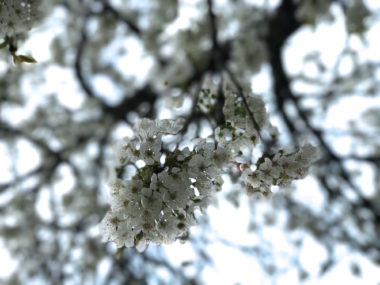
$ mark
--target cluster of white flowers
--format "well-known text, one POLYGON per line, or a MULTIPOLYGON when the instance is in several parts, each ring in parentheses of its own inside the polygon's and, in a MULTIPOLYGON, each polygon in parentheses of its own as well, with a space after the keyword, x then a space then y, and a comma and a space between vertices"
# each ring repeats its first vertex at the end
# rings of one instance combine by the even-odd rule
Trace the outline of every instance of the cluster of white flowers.
POLYGON ((41 2, 40 0, 0 0, 0 38, 7 36, 11 36, 26 32, 31 29, 33 25, 41 16, 41 12, 40 8, 41 2))
POLYGON ((271 189, 272 185, 283 187, 288 186, 294 179, 301 179, 306 176, 311 165, 319 158, 319 154, 316 148, 309 144, 306 144, 297 151, 288 153, 282 150, 278 151, 273 157, 262 157, 257 161, 255 170, 253 171, 248 167, 243 171, 242 178, 245 183, 247 192, 249 194, 267 195, 271 193, 271 189))
POLYGON ((116 176, 111 183, 111 208, 101 223, 101 231, 106 241, 114 241, 118 247, 130 247, 135 246, 139 250, 144 250, 150 241, 158 244, 174 242, 177 238, 186 238, 190 226, 195 223, 194 212, 197 209, 203 210, 213 201, 215 193, 221 190, 222 183, 221 174, 223 164, 228 161, 228 153, 221 148, 217 149, 215 143, 206 139, 199 139, 194 141, 195 147, 191 150, 187 147, 181 150, 176 147, 173 151, 163 150, 162 135, 173 135, 179 132, 182 127, 183 120, 154 120, 142 119, 135 125, 136 137, 132 139, 125 139, 118 147, 116 170, 116 176), (126 165, 136 165, 136 174, 130 180, 124 180, 118 177, 126 165))
POLYGON ((163 136, 179 134, 183 126, 183 120, 158 120, 140 119, 134 127, 135 137, 125 139, 117 145, 116 160, 113 165, 113 175, 110 181, 111 195, 111 207, 100 225, 104 241, 113 241, 119 247, 135 247, 140 251, 145 250, 150 241, 158 244, 167 243, 186 238, 190 227, 195 224, 195 210, 205 210, 215 199, 215 194, 220 191, 223 183, 222 174, 227 172, 228 168, 238 164, 242 182, 246 184, 249 193, 254 192, 268 194, 272 185, 285 186, 294 179, 304 178, 311 164, 317 159, 316 149, 310 145, 306 145, 296 152, 286 153, 281 150, 273 156, 259 159, 256 164, 256 170, 252 171, 250 167, 251 162, 241 163, 241 155, 245 152, 252 153, 253 148, 259 142, 259 128, 270 126, 264 103, 259 96, 246 96, 245 101, 233 91, 225 90, 225 104, 223 110, 226 123, 215 130, 214 138, 193 139, 193 147, 176 147, 172 150, 163 143, 163 136), (123 175, 129 171, 129 178, 123 175), (253 115, 256 123, 251 122, 253 115), (246 111, 248 105, 250 112, 246 111))
POLYGON ((253 115, 258 127, 261 129, 269 123, 264 101, 258 96, 246 96, 246 102, 249 107, 251 114, 248 111, 241 96, 234 92, 229 92, 229 96, 226 96, 223 111, 226 122, 225 124, 216 128, 215 133, 215 139, 219 145, 222 145, 235 155, 237 155, 242 152, 244 148, 251 149, 259 142, 259 134, 252 120, 251 115, 253 115))

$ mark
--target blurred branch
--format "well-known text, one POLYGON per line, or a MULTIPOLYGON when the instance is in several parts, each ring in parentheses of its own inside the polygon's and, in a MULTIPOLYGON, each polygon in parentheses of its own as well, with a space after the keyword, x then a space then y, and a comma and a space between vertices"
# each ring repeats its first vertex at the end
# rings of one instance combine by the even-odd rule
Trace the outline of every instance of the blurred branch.
MULTIPOLYGON (((269 25, 270 29, 268 35, 267 42, 270 58, 270 63, 274 79, 274 86, 277 106, 294 140, 297 140, 297 136, 299 131, 289 117, 285 108, 285 102, 289 101, 294 105, 297 110, 299 117, 306 127, 307 130, 311 132, 318 141, 322 149, 325 156, 324 162, 325 171, 329 173, 328 175, 336 175, 354 189, 357 196, 357 201, 348 202, 352 206, 354 211, 357 212, 362 208, 369 209, 374 216, 374 224, 380 224, 380 212, 373 203, 362 195, 360 189, 352 182, 350 174, 344 168, 342 158, 333 152, 329 144, 325 141, 323 131, 316 128, 311 124, 307 113, 302 108, 299 103, 299 99, 293 93, 290 88, 290 81, 284 70, 282 58, 282 50, 288 38, 301 26, 296 17, 296 6, 292 0, 284 0, 269 25)), ((342 199, 344 190, 343 185, 338 189, 331 188, 325 176, 320 177, 322 184, 326 189, 330 199, 342 199)), ((370 247, 376 249, 380 254, 380 246, 373 245, 370 247)), ((354 244, 354 240, 348 239, 347 242, 354 244)), ((362 246, 355 246, 359 249, 366 249, 362 246)))
POLYGON ((114 8, 113 9, 112 5, 103 1, 103 11, 102 9, 99 13, 95 13, 93 14, 98 14, 109 13, 117 19, 117 20, 122 22, 127 25, 130 30, 130 31, 139 36, 141 36, 141 31, 139 27, 134 23, 126 17, 124 16, 120 13, 114 8))

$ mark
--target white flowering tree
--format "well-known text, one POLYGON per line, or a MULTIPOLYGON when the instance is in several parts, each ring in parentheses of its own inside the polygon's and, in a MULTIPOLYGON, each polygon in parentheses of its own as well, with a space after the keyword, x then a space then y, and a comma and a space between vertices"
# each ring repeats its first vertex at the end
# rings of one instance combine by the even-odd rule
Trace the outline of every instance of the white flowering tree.
MULTIPOLYGON (((0 0, 0 236, 13 264, 3 281, 12 284, 200 284, 211 282, 202 273, 213 264, 214 257, 207 249, 211 243, 220 243, 256 259, 267 279, 274 281, 285 272, 296 269, 299 282, 321 278, 339 262, 339 248, 344 247, 349 254, 360 254, 373 265, 380 261, 379 227, 380 223, 379 137, 378 63, 370 41, 378 20, 378 12, 369 1, 355 0, 316 1, 308 0, 258 1, 181 0, 144 1, 72 0, 57 1, 27 0, 0 0), (229 241, 222 234, 214 235, 209 210, 221 201, 227 201, 240 210, 239 205, 245 202, 249 210, 242 219, 249 219, 252 242, 229 241), (325 57, 332 46, 302 43, 303 51, 292 58, 289 54, 303 33, 315 34, 326 26, 333 29, 337 24, 340 28, 336 35, 338 50, 332 59, 325 57), (355 96, 372 104, 344 127, 336 128, 323 118, 340 109, 338 102, 355 96), (311 236, 327 252, 315 274, 300 259, 302 243, 311 236), (276 239, 267 238, 264 231, 275 225, 289 239, 292 249, 284 267, 275 245, 276 239), (166 250, 179 241, 191 246, 195 257, 178 265, 168 258, 166 250), (300 193, 310 193, 310 200, 302 200, 300 193), (261 87, 264 75, 268 82, 265 90, 261 87), (307 176, 309 184, 296 184, 307 176)), ((353 275, 360 275, 362 270, 355 260, 350 263, 353 275)))

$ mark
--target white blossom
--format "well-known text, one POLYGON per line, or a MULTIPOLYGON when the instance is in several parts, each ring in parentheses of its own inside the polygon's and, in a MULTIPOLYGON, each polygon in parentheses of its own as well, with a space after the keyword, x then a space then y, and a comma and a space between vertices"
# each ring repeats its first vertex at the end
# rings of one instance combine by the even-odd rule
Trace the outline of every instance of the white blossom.
POLYGON ((0 38, 7 36, 11 36, 19 34, 24 33, 30 30, 33 26, 42 16, 42 0, 2 0, 0 3, 0 38))
POLYGON ((319 158, 319 154, 316 148, 309 144, 304 144, 298 151, 291 153, 286 152, 282 150, 278 151, 273 157, 272 159, 268 157, 264 157, 258 160, 256 164, 256 170, 246 169, 241 177, 241 178, 245 183, 247 187, 247 191, 250 193, 257 192, 265 193, 266 194, 270 192, 272 185, 276 185, 285 187, 289 185, 292 180, 301 179, 305 177, 311 165, 319 158))
POLYGON ((140 159, 146 163, 141 167, 136 166, 137 172, 130 180, 124 180, 117 177, 110 183, 111 193, 111 209, 101 223, 101 231, 105 241, 114 241, 118 247, 125 246, 129 247, 134 246, 139 250, 144 250, 151 241, 158 244, 172 242, 176 239, 186 236, 190 226, 195 225, 194 212, 198 208, 203 210, 214 201, 213 196, 221 187, 220 175, 221 171, 215 164, 221 165, 221 157, 226 157, 225 150, 216 151, 214 142, 207 140, 195 140, 195 148, 191 151, 187 146, 182 150, 176 149, 171 152, 167 152, 164 165, 160 164, 160 158, 164 154, 162 136, 179 132, 183 124, 183 120, 155 120, 141 119, 135 126, 135 138, 125 139, 116 147, 116 154, 119 158, 115 159, 114 172, 120 172, 123 167, 130 164, 134 165, 140 159), (198 189, 202 185, 208 189, 198 189), (220 161, 215 162, 214 157, 220 161))
MULTIPOLYGON (((226 95, 226 102, 223 110, 226 120, 226 124, 215 129, 215 138, 197 138, 192 141, 193 148, 186 147, 169 151, 161 138, 166 135, 177 135, 184 124, 184 120, 155 120, 143 119, 138 121, 134 127, 135 136, 121 141, 115 149, 114 177, 110 182, 110 210, 101 223, 100 227, 104 241, 113 241, 119 247, 134 247, 141 252, 152 242, 157 244, 171 243, 177 239, 183 239, 188 236, 189 228, 196 223, 194 212, 198 209, 204 212, 207 207, 216 201, 215 195, 222 189, 223 182, 222 174, 235 164, 240 164, 239 170, 248 194, 253 195, 260 193, 266 195, 270 193, 272 185, 285 186, 295 179, 303 178, 311 165, 318 157, 316 149, 308 143, 295 152, 279 151, 273 155, 260 158, 256 163, 255 167, 238 162, 244 149, 252 150, 257 142, 258 132, 242 99, 230 90, 226 95), (130 179, 122 178, 123 168, 134 164, 136 171, 130 179)), ((258 96, 246 96, 247 104, 255 119, 259 128, 270 126, 263 101, 258 96)))

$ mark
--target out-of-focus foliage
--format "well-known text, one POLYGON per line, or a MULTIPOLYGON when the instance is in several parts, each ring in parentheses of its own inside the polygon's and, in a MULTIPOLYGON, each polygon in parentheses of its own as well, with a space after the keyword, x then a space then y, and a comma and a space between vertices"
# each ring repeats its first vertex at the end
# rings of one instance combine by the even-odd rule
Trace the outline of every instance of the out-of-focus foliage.
MULTIPOLYGON (((207 249, 210 244, 220 242, 257 259, 268 279, 275 279, 286 271, 296 269, 300 281, 321 277, 339 262, 342 246, 350 253, 360 253, 375 265, 380 263, 380 153, 379 58, 370 53, 373 34, 378 33, 379 11, 370 6, 371 1, 357 0, 314 1, 310 0, 257 1, 239 0, 166 0, 162 1, 134 0, 62 0, 57 4, 28 32, 10 36, 8 31, 1 30, 0 73, 0 237, 18 266, 5 282, 13 284, 204 284, 202 272, 214 262, 207 249), (265 135, 278 137, 281 144, 299 146, 308 140, 319 147, 322 158, 314 168, 312 183, 317 190, 303 189, 278 193, 269 199, 258 201, 246 196, 233 170, 225 179, 231 181, 231 188, 221 192, 218 199, 226 199, 239 210, 243 200, 249 205, 250 230, 253 236, 252 243, 231 242, 213 232, 206 217, 199 217, 200 230, 189 236, 195 259, 178 266, 166 258, 165 247, 153 247, 141 254, 130 248, 118 253, 114 246, 101 243, 98 225, 108 208, 107 169, 114 141, 130 135, 137 118, 186 118, 184 140, 207 135, 224 121, 222 110, 225 99, 221 91, 226 77, 239 89, 251 90, 268 104, 269 119, 278 127, 278 134, 273 130, 265 135), (300 255, 301 248, 311 236, 327 252, 321 261, 317 276, 309 271, 300 255), (266 235, 266 230, 275 225, 282 229, 293 249, 287 256, 286 266, 276 258, 278 250, 266 235), (291 54, 299 36, 306 33, 320 33, 324 42, 304 42, 297 62, 291 54), (352 113, 352 120, 346 125, 332 124, 331 116, 337 122, 347 101, 356 102, 357 109, 343 110, 352 113), (13 65, 14 55, 30 55, 38 62, 33 65, 13 65), (269 79, 268 89, 257 91, 257 76, 266 72, 269 79), (339 26, 334 45, 322 37, 328 28, 339 26), (217 87, 215 97, 209 97, 201 90, 207 80, 217 87), (362 101, 370 103, 372 108, 358 109, 362 101), (298 192, 315 194, 308 199, 298 192), (332 49, 338 50, 334 56, 326 56, 332 49)), ((354 262, 349 270, 358 277, 364 271, 354 262)), ((0 1, 2 16, 5 4, 18 1, 0 1)), ((263 152, 272 145, 262 145, 263 152)))

